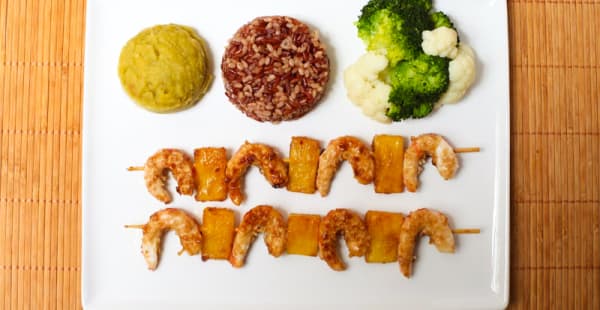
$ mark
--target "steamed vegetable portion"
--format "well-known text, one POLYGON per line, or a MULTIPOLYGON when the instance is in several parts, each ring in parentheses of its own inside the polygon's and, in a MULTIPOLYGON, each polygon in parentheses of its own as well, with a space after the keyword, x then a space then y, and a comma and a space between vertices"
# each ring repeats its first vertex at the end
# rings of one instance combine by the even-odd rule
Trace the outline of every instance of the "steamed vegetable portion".
POLYGON ((364 56, 346 70, 344 77, 349 99, 363 110, 366 115, 380 122, 399 121, 412 118, 421 118, 430 114, 438 104, 459 101, 474 81, 475 73, 475 59, 471 49, 459 41, 458 34, 450 18, 443 12, 434 12, 431 0, 371 0, 362 9, 356 25, 359 37, 365 44, 370 59, 375 59, 376 55, 387 58, 388 64, 382 67, 382 61, 372 62, 375 66, 369 69, 364 56), (386 100, 382 100, 383 90, 387 90, 382 84, 389 86, 386 100), (460 60, 452 63, 460 55, 460 60), (451 89, 451 94, 445 95, 451 89))

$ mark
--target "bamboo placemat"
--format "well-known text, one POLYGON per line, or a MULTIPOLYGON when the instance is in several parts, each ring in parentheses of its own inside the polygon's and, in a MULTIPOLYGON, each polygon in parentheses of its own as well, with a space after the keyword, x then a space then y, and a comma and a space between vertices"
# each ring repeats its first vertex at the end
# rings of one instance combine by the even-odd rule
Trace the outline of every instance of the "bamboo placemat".
MULTIPOLYGON (((511 176, 511 308, 528 309, 600 309, 600 98, 598 88, 600 84, 600 1, 582 0, 509 0, 509 18, 511 74, 511 176)), ((81 115, 85 21, 85 2, 81 0, 0 0, 0 309, 61 309, 80 308, 81 230, 81 115)))

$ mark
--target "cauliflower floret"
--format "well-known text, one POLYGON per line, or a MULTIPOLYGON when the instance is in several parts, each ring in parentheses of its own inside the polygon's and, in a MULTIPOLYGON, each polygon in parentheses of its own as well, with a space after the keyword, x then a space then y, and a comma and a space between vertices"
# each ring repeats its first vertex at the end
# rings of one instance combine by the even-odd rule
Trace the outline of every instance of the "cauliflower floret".
POLYGON ((388 98, 391 91, 391 87, 379 79, 379 73, 384 70, 388 64, 387 56, 372 52, 368 52, 360 57, 356 62, 348 67, 344 73, 344 82, 348 98, 356 105, 361 108, 363 113, 374 120, 385 123, 392 122, 386 115, 386 112, 390 105, 388 101, 388 98))
POLYGON ((450 81, 448 89, 442 96, 437 104, 454 103, 460 100, 465 94, 475 80, 476 74, 476 65, 474 52, 468 45, 461 43, 458 49, 458 54, 456 58, 449 63, 449 79, 450 81))
POLYGON ((457 45, 458 35, 456 30, 443 26, 430 31, 427 30, 422 32, 422 48, 425 53, 432 56, 437 56, 455 59, 458 53, 457 45))

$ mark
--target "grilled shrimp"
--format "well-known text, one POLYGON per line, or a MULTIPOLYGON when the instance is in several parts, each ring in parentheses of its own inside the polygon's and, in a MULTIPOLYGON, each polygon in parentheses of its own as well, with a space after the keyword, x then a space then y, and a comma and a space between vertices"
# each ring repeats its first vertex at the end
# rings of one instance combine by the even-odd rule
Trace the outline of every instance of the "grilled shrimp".
POLYGON ((172 197, 166 188, 166 184, 168 176, 165 169, 170 169, 177 182, 177 192, 183 195, 192 195, 195 187, 194 183, 193 166, 192 160, 182 151, 174 149, 162 149, 147 159, 144 168, 144 178, 148 191, 156 198, 166 204, 172 202, 172 197))
POLYGON ((398 258, 401 272, 406 278, 410 277, 412 270, 412 265, 414 258, 414 250, 417 239, 421 234, 428 235, 431 243, 435 245, 439 252, 448 253, 453 253, 455 249, 455 243, 452 231, 449 226, 447 216, 437 211, 424 208, 412 212, 406 217, 401 227, 398 249, 398 258))
POLYGON ((229 197, 235 205, 240 205, 244 198, 242 191, 243 182, 242 178, 245 174, 249 166, 253 164, 257 166, 270 184, 275 188, 279 188, 285 186, 288 181, 288 174, 287 165, 279 155, 272 147, 262 144, 245 142, 227 163, 226 172, 226 178, 228 183, 229 197))
POLYGON ((251 244, 259 233, 265 232, 264 240, 270 254, 275 257, 279 257, 284 252, 286 243, 286 224, 281 214, 271 206, 265 205, 259 205, 245 213, 240 225, 236 230, 236 234, 234 239, 233 246, 229 260, 232 265, 238 268, 244 265, 247 253, 251 244))
POLYGON ((459 166, 457 157, 453 149, 442 136, 435 134, 426 134, 416 137, 411 137, 411 143, 405 154, 403 171, 404 177, 404 182, 409 192, 415 192, 419 185, 418 177, 422 170, 426 155, 432 156, 432 163, 436 166, 439 173, 445 180, 452 178, 455 174, 459 166))
POLYGON ((338 233, 343 234, 346 244, 348 248, 350 257, 357 256, 364 256, 368 249, 370 242, 370 236, 366 227, 359 215, 347 209, 336 209, 329 212, 322 220, 320 224, 318 246, 319 244, 320 258, 323 260, 333 269, 337 271, 345 270, 346 266, 339 256, 337 249, 337 237, 338 233))
POLYGON ((326 196, 329 193, 331 182, 338 167, 343 160, 347 160, 352 166, 355 178, 362 184, 367 184, 371 183, 374 177, 374 159, 370 148, 357 138, 350 136, 343 136, 329 142, 328 146, 320 156, 316 183, 318 190, 322 197, 326 196))
MULTIPOLYGON (((200 226, 195 219, 182 210, 173 208, 167 208, 156 212, 150 216, 148 223, 140 226, 143 230, 142 247, 142 253, 150 270, 155 270, 158 264, 160 249, 161 238, 164 232, 168 230, 174 230, 179 237, 183 249, 179 252, 187 251, 189 255, 195 255, 201 252, 201 242, 202 238, 200 226)), ((134 225, 129 227, 135 227, 134 225)))

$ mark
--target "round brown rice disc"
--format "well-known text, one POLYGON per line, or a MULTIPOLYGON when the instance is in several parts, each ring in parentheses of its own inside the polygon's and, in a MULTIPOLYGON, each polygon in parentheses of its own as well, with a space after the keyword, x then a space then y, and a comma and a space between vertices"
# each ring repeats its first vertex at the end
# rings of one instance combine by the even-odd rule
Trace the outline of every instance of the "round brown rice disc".
POLYGON ((324 45, 320 42, 317 31, 311 32, 308 26, 294 18, 283 16, 257 17, 239 29, 226 47, 221 66, 227 96, 234 105, 248 116, 259 121, 277 122, 299 118, 314 108, 323 95, 329 76, 329 62, 324 45))

